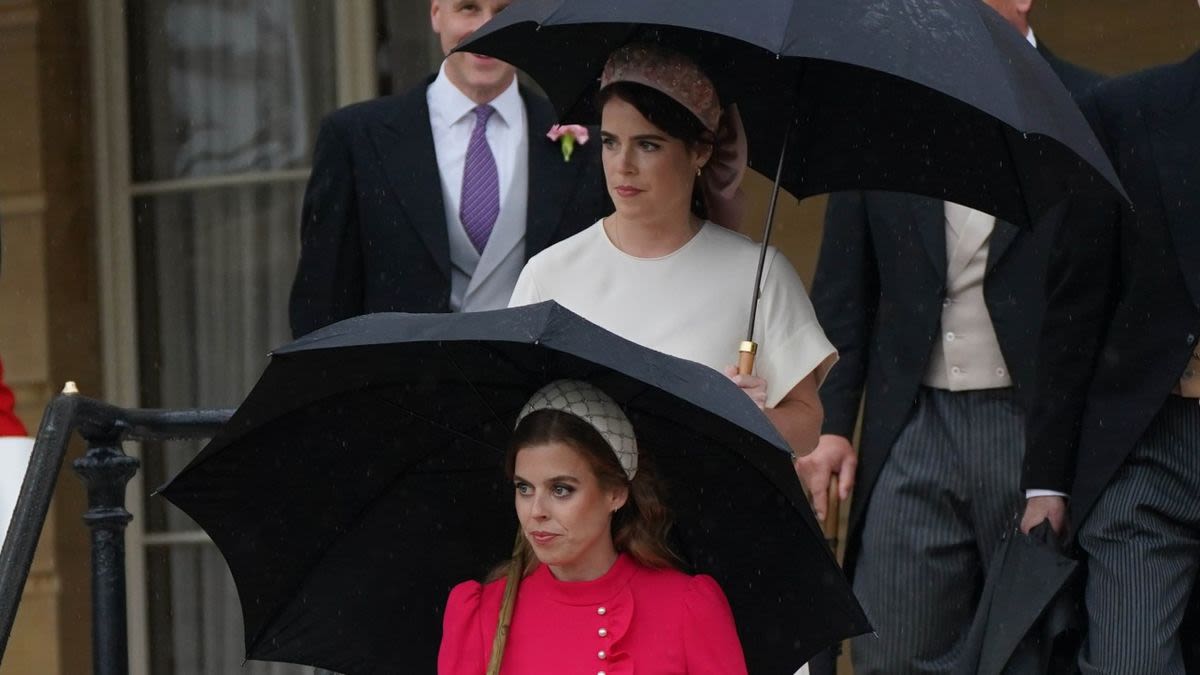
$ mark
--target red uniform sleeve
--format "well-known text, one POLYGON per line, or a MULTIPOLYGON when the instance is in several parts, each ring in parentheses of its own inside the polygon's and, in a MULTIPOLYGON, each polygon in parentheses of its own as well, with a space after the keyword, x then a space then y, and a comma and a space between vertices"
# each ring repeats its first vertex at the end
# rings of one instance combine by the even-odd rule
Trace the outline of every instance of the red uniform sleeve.
POLYGON ((695 576, 685 596, 684 639, 688 675, 745 675, 747 671, 744 656, 730 607, 724 594, 714 579, 706 575, 695 576))
POLYGON ((0 436, 28 436, 27 432, 23 424, 16 416, 14 411, 15 401, 13 394, 3 382, 3 365, 0 361, 0 436))
POLYGON ((487 666, 480 617, 482 585, 475 581, 466 581, 455 586, 449 595, 443 621, 443 634, 438 657, 438 675, 484 675, 487 666))

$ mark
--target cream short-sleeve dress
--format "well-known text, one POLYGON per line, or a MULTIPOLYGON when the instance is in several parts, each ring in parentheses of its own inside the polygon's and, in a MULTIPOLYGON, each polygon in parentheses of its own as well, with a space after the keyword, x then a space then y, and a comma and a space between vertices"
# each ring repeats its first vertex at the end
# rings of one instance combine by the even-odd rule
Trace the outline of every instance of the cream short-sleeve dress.
MULTIPOLYGON (((552 300, 613 333, 647 347, 720 370, 734 364, 749 321, 750 298, 760 247, 749 238, 707 221, 692 239, 669 255, 658 258, 638 258, 624 253, 611 242, 600 221, 587 229, 541 252, 530 260, 518 279, 509 306, 517 306, 552 300)), ((768 248, 754 335, 759 345, 754 373, 768 381, 768 408, 777 404, 794 386, 815 371, 819 384, 838 356, 821 328, 802 282, 788 260, 773 247, 768 248)))

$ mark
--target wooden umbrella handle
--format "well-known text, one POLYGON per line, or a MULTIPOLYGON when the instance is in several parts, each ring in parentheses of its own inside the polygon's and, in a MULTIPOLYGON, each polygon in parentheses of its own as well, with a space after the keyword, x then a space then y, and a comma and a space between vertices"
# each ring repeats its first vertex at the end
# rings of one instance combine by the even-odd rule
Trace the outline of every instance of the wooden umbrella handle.
POLYGON ((739 352, 737 366, 738 374, 743 375, 749 375, 753 373, 757 348, 757 344, 753 341, 742 341, 739 346, 739 352))
POLYGON ((822 527, 826 540, 832 550, 836 555, 839 541, 840 499, 838 494, 839 482, 837 475, 833 475, 830 479, 827 508, 822 527))

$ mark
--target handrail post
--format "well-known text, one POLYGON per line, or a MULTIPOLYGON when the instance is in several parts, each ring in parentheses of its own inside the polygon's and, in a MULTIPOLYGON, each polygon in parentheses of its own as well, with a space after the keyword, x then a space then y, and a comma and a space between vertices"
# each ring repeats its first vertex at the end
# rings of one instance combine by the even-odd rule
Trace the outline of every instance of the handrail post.
POLYGON ((73 464, 86 486, 89 507, 83 518, 92 533, 93 675, 124 675, 128 672, 125 555, 124 530, 133 517, 125 508, 126 485, 139 469, 139 461, 124 454, 121 442, 212 438, 233 415, 232 409, 126 409, 81 396, 72 382, 46 408, 8 531, 0 550, 0 661, 4 656, 36 548, 72 434, 77 430, 89 445, 86 454, 73 464))
POLYGON ((69 392, 55 398, 47 405, 9 527, 0 550, 0 659, 5 652, 44 522, 48 513, 56 481, 74 428, 82 398, 69 392))
POLYGON ((91 531, 93 622, 93 675, 126 675, 128 668, 125 556, 125 528, 133 517, 125 508, 126 485, 139 469, 139 460, 124 454, 121 444, 122 428, 115 426, 106 433, 86 438, 88 445, 87 455, 74 461, 73 468, 86 484, 89 508, 83 519, 91 531))

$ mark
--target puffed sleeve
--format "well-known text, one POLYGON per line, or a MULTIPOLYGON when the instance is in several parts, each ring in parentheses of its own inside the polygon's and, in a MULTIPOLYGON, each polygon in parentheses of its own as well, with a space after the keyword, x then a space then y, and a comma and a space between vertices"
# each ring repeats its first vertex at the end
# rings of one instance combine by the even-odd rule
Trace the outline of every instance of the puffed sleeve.
POLYGON ((771 247, 756 322, 755 334, 761 336, 755 372, 768 381, 767 407, 773 407, 811 373, 816 373, 818 387, 837 359, 837 351, 824 333, 803 283, 787 258, 771 247))
POLYGON ((539 288, 538 279, 539 273, 538 256, 534 256, 523 269, 516 283, 508 305, 510 307, 516 307, 535 304, 545 299, 539 288))
POLYGON ((443 622, 443 634, 438 657, 438 675, 483 675, 487 668, 480 618, 482 587, 477 581, 466 581, 455 586, 449 594, 443 622))
POLYGON ((693 578, 684 599, 684 643, 688 675, 745 675, 747 671, 744 656, 730 607, 726 598, 716 581, 708 575, 699 575, 693 578))

